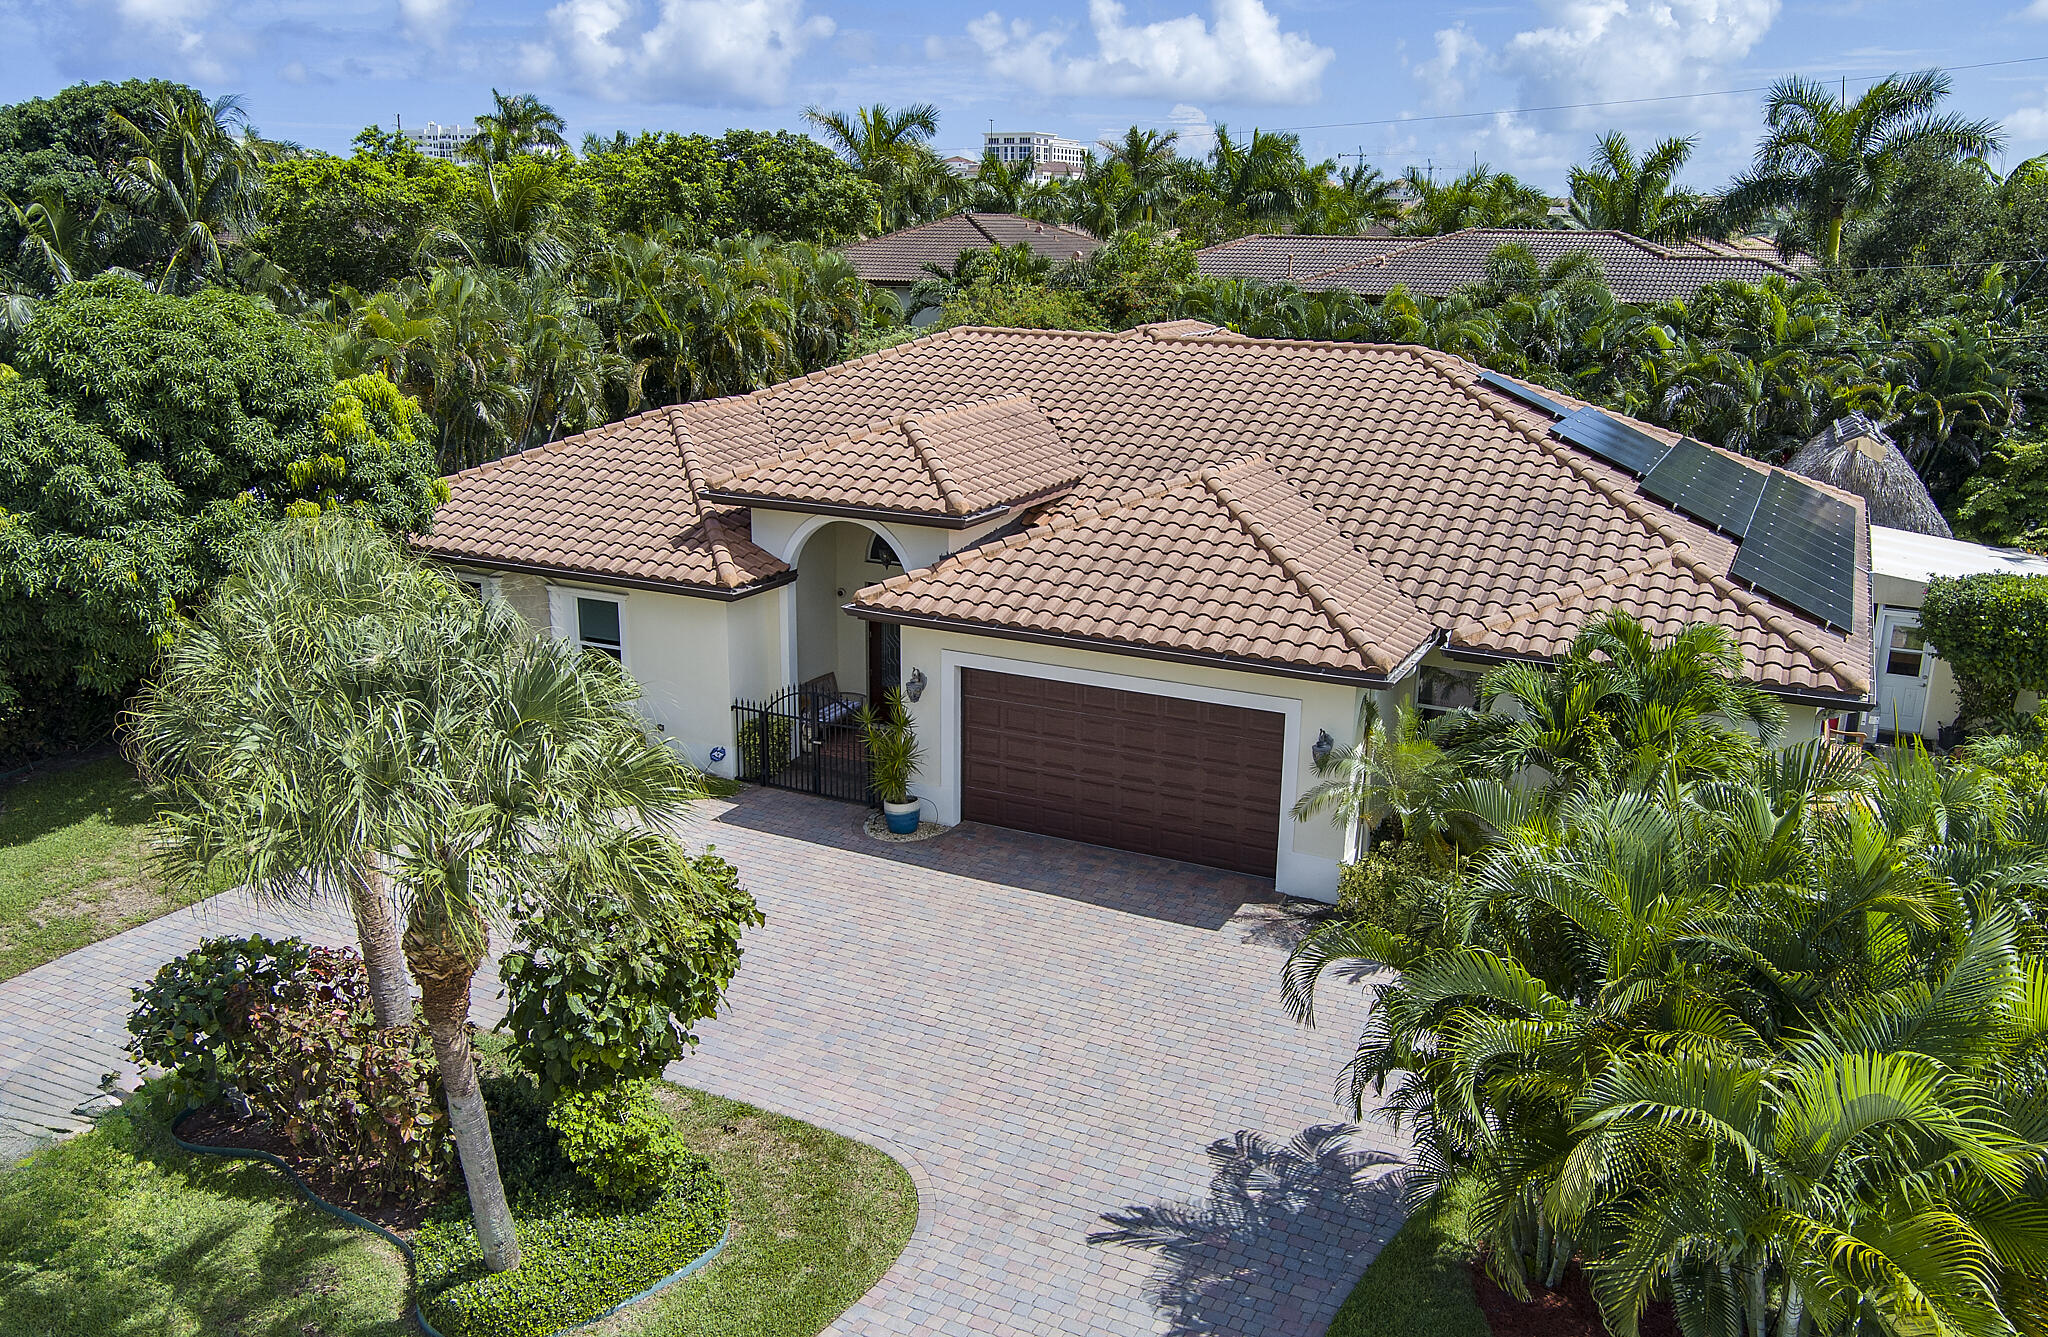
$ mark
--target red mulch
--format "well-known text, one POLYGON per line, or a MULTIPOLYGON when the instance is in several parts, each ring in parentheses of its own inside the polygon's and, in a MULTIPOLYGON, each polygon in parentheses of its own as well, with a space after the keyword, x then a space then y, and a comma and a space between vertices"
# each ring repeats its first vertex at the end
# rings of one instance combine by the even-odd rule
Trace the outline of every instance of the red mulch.
MULTIPOLYGON (((1574 1259, 1556 1290, 1548 1290, 1531 1281, 1529 1301, 1520 1301, 1497 1285, 1488 1275, 1482 1262, 1473 1265, 1474 1294, 1494 1337, 1607 1337, 1608 1331, 1597 1304, 1590 1293, 1583 1270, 1574 1259)), ((1653 1302, 1641 1317, 1641 1337, 1680 1337, 1680 1331, 1668 1300, 1653 1302)))
POLYGON ((262 1151, 274 1155, 291 1167, 313 1191, 330 1204, 343 1207, 405 1238, 409 1238, 436 1204, 432 1201, 384 1200, 370 1196, 363 1185, 337 1177, 338 1171, 294 1146, 260 1117, 243 1115, 225 1104, 197 1111, 179 1127, 177 1135, 186 1142, 206 1146, 262 1151))

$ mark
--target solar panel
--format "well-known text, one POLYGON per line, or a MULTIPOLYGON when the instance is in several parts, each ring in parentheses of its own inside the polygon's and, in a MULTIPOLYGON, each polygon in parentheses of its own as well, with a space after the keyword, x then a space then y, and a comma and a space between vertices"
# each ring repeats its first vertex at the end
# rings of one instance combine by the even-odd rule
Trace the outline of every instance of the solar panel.
POLYGON ((1589 407, 1572 413, 1551 428, 1557 436, 1621 467, 1640 477, 1647 475, 1670 450, 1665 443, 1611 417, 1600 409, 1589 407))
POLYGON ((1572 414, 1575 410, 1497 373, 1482 370, 1478 376, 1482 382, 1524 403, 1563 419, 1572 414))
POLYGON ((1738 539, 1746 533, 1766 485, 1766 474, 1689 439, 1680 441, 1640 482, 1643 492, 1738 539))
POLYGON ((1776 470, 1768 480, 1729 574, 1777 600, 1845 632, 1853 627, 1857 542, 1854 507, 1776 470))

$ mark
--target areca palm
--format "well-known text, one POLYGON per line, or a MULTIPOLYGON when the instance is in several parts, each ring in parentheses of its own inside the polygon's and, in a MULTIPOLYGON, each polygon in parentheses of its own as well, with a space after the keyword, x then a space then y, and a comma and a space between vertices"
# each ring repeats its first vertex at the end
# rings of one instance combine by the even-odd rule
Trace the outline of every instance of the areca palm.
POLYGON ((2001 151, 2006 140, 1996 124, 1938 111, 1951 89, 1950 77, 1936 69, 1880 80, 1851 103, 1840 102, 1825 84, 1794 75, 1774 83, 1765 102, 1766 129, 1751 168, 1736 177, 1723 201, 1730 217, 1753 223, 1774 209, 1790 209, 1818 242, 1821 258, 1830 264, 1840 263, 1845 221, 1880 201, 1908 155, 1935 155, 1955 162, 2001 151))
POLYGON ((1594 162, 1589 166, 1573 166, 1567 179, 1571 196, 1569 219, 1578 228, 1618 230, 1655 241, 1682 241, 1708 228, 1713 202, 1696 192, 1674 189, 1673 180, 1692 155, 1697 141, 1691 137, 1662 139, 1638 159, 1624 133, 1611 131, 1597 141, 1594 162))
POLYGON ((438 253, 474 265, 547 272, 562 266, 570 251, 561 234, 566 182, 556 165, 536 160, 522 160, 503 165, 489 164, 469 177, 466 188, 456 201, 452 220, 429 235, 427 245, 438 253))
POLYGON ((1381 719, 1375 698, 1367 694, 1360 702, 1355 741, 1314 761, 1318 783, 1301 796, 1291 812, 1296 821, 1327 813, 1343 828, 1358 827, 1362 850, 1370 849, 1374 831, 1389 820, 1397 821, 1403 839, 1436 842, 1442 821, 1441 801, 1456 772, 1435 744, 1421 736, 1414 716, 1396 709, 1392 725, 1381 719))
POLYGON ((566 124, 558 113, 531 93, 507 95, 492 88, 493 111, 477 117, 478 132, 462 147, 463 155, 486 164, 505 164, 518 154, 539 150, 558 151, 566 149, 566 124))
POLYGON ((103 205, 88 216, 78 213, 60 190, 46 188, 36 193, 26 208, 9 199, 8 210, 22 234, 20 249, 47 276, 50 289, 60 288, 91 269, 93 250, 100 240, 107 212, 103 205))

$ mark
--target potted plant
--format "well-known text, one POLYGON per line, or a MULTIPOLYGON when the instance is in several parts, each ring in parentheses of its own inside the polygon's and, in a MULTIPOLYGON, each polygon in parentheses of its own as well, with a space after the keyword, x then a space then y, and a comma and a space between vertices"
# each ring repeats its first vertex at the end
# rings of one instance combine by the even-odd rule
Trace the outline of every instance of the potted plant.
POLYGON ((912 834, 917 830, 921 805, 909 794, 909 784, 919 771, 924 757, 900 689, 892 689, 883 695, 879 709, 871 705, 862 709, 860 723, 864 732, 871 785, 882 805, 888 829, 893 834, 912 834))

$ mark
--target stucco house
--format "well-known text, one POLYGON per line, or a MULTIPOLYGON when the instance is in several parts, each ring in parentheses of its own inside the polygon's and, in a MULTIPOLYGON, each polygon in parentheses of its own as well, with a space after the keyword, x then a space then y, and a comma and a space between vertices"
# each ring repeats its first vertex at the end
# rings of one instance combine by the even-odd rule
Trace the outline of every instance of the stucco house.
MULTIPOLYGON (((1466 702, 1486 666, 1557 655, 1587 620, 1619 606, 1666 633, 1701 619, 1730 628, 1752 679, 1787 702, 1795 738, 1872 704, 1870 538, 1860 499, 1506 379, 1429 348, 1254 339, 1188 320, 1111 333, 954 328, 745 396, 670 406, 459 473, 422 547, 548 631, 620 659, 644 686, 647 725, 711 771, 734 774, 745 703, 809 682, 853 700, 902 683, 930 758, 916 790, 938 822, 989 822, 1272 876, 1283 893, 1332 898, 1349 837, 1325 819, 1293 820, 1319 748, 1349 740, 1362 699, 1434 711, 1466 702)), ((831 731, 806 722, 790 749, 823 748, 831 731)))

